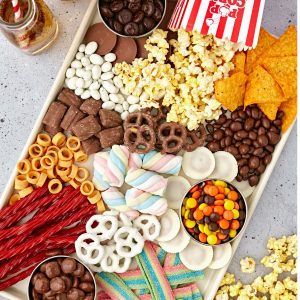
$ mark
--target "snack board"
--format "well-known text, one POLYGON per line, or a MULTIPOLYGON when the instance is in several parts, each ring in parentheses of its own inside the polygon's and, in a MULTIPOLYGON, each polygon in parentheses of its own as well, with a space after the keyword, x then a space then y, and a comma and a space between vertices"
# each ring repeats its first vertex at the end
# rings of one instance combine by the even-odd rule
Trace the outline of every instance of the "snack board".
MULTIPOLYGON (((21 155, 21 159, 25 157, 27 153, 27 149, 34 140, 41 128, 42 120, 50 104, 56 97, 60 89, 64 82, 66 70, 71 63, 82 40, 88 27, 93 24, 99 22, 99 18, 97 12, 97 1, 93 0, 89 6, 68 53, 61 69, 49 94, 44 106, 25 147, 21 155)), ((251 217, 271 173, 282 150, 291 130, 291 127, 287 132, 283 134, 281 140, 277 146, 273 154, 273 159, 263 175, 259 183, 252 194, 248 199, 248 222, 251 217)), ((220 270, 205 269, 205 278, 198 282, 201 292, 205 299, 213 299, 213 298, 226 271, 228 264, 220 270)), ((0 294, 10 299, 22 299, 26 297, 26 290, 27 282, 26 280, 0 293, 0 294)), ((16 175, 14 171, 1 198, 1 206, 5 205, 12 191, 14 179, 16 175)), ((233 255, 237 247, 242 235, 232 243, 233 255)), ((246 223, 242 230, 244 231, 247 225, 246 223)), ((90 160, 87 164, 91 164, 90 160)))

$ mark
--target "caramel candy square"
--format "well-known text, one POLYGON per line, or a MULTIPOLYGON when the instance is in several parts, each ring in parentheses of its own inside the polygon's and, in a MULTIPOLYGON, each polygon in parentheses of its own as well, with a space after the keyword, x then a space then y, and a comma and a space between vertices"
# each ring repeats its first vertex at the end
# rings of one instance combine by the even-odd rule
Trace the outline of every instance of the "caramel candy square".
POLYGON ((90 155, 98 152, 102 150, 99 139, 94 136, 84 141, 82 141, 82 145, 85 153, 88 155, 90 155))
POLYGON ((83 112, 73 105, 71 105, 68 110, 63 119, 61 123, 61 127, 65 130, 68 131, 72 131, 72 126, 85 117, 85 115, 83 112))
POLYGON ((82 100, 71 90, 67 88, 63 88, 59 95, 58 96, 58 100, 59 100, 66 105, 69 106, 73 105, 78 108, 81 106, 82 102, 82 100))
POLYGON ((111 128, 116 127, 122 125, 122 120, 120 115, 118 112, 102 109, 99 112, 100 119, 101 123, 104 128, 111 128))
POLYGON ((67 109, 67 107, 63 104, 59 102, 55 101, 51 103, 46 114, 43 119, 42 123, 48 126, 53 128, 57 128, 60 127, 61 120, 62 120, 67 109))
POLYGON ((103 149, 113 147, 111 146, 115 144, 119 145, 123 144, 124 140, 124 131, 122 126, 119 126, 117 127, 106 129, 102 131, 95 135, 100 139, 101 146, 103 149))
POLYGON ((90 98, 86 100, 85 100, 81 106, 80 105, 80 110, 85 113, 87 114, 96 116, 98 112, 101 108, 102 106, 102 102, 99 100, 95 100, 91 98, 90 98))
POLYGON ((89 139, 89 138, 98 133, 101 129, 101 127, 99 123, 95 117, 91 115, 87 117, 86 117, 78 122, 72 126, 72 130, 73 132, 81 141, 89 139))

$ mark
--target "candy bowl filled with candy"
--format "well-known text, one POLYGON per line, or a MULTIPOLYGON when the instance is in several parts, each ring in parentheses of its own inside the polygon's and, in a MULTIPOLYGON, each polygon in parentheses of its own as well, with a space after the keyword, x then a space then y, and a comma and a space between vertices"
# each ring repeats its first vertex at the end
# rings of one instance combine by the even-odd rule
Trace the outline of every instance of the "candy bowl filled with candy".
POLYGON ((112 31, 116 34, 122 37, 132 37, 137 38, 147 36, 160 25, 166 12, 167 0, 141 1, 142 0, 133 1, 121 1, 98 1, 99 12, 104 24, 112 31))
POLYGON ((243 196, 234 185, 223 180, 215 179, 210 179, 201 181, 194 185, 185 196, 181 205, 181 222, 186 231, 197 243, 214 246, 231 242, 239 235, 243 228, 247 218, 247 204, 243 196))
POLYGON ((96 299, 96 282, 93 274, 86 265, 74 258, 69 256, 60 255, 58 256, 53 256, 41 262, 34 270, 29 280, 28 293, 28 299, 32 300, 45 299, 79 299, 92 300, 96 299))

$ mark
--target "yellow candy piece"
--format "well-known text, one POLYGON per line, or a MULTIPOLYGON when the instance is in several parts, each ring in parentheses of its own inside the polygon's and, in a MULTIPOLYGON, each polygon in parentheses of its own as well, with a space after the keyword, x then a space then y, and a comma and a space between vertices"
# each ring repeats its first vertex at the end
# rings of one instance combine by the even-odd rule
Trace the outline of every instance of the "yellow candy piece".
POLYGON ((233 214, 233 219, 238 219, 239 217, 239 211, 235 209, 232 210, 233 214))
POLYGON ((188 219, 186 220, 185 221, 185 225, 187 228, 191 228, 190 229, 195 227, 196 223, 197 222, 188 219))
POLYGON ((225 200, 224 207, 226 210, 233 210, 234 208, 234 202, 231 200, 227 200, 226 202, 225 200))
POLYGON ((205 224, 204 229, 204 233, 207 235, 213 234, 212 233, 209 229, 207 224, 205 224))
POLYGON ((228 193, 230 192, 230 189, 228 188, 223 189, 225 190, 225 196, 229 194, 228 193))
POLYGON ((232 228, 229 233, 229 237, 232 238, 233 238, 237 235, 237 231, 236 230, 232 230, 232 228))
POLYGON ((227 183, 223 181, 219 180, 217 180, 213 183, 217 186, 218 186, 222 187, 227 188, 227 183))
POLYGON ((185 212, 185 208, 186 207, 182 206, 181 211, 181 215, 184 216, 185 212))
POLYGON ((186 202, 186 207, 188 208, 192 208, 196 207, 197 203, 196 199, 192 198, 188 198, 186 202))
POLYGON ((198 229, 199 227, 200 232, 204 233, 204 224, 198 224, 198 229))
POLYGON ((212 235, 208 235, 207 240, 208 244, 213 245, 215 245, 217 243, 217 239, 216 235, 210 234, 212 235))
POLYGON ((188 209, 187 208, 184 214, 184 218, 186 219, 190 218, 189 217, 190 210, 188 209))
POLYGON ((207 206, 209 206, 205 203, 204 203, 200 204, 200 205, 198 209, 202 210, 207 206))

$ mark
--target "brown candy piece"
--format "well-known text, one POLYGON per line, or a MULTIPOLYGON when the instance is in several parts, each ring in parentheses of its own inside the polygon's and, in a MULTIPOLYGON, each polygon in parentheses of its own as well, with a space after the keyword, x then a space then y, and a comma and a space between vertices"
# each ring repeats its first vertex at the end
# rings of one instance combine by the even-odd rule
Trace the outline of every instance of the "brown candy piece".
POLYGON ((87 114, 96 116, 100 109, 101 109, 102 103, 101 101, 90 98, 90 99, 85 100, 81 106, 80 105, 80 110, 85 113, 87 114))
POLYGON ((39 272, 35 274, 34 274, 31 280, 32 285, 34 285, 37 279, 46 278, 45 274, 40 272, 39 272))
POLYGON ((101 127, 98 121, 94 116, 90 115, 89 116, 77 122, 77 123, 72 126, 72 130, 75 135, 82 141, 87 139, 98 133, 101 129, 101 127))
POLYGON ((93 292, 95 287, 94 288, 94 284, 89 282, 82 282, 81 284, 80 282, 79 288, 85 292, 93 292))
POLYGON ((89 155, 96 153, 102 150, 101 145, 99 139, 93 136, 93 137, 90 138, 82 142, 83 149, 86 154, 89 155))
POLYGON ((76 269, 76 260, 75 260, 71 258, 67 258, 63 260, 61 264, 61 269, 65 274, 69 274, 73 273, 76 269))
POLYGON ((136 57, 138 58, 142 58, 146 59, 148 56, 148 52, 145 48, 144 46, 146 43, 147 38, 146 37, 142 37, 142 38, 135 39, 135 41, 137 45, 137 53, 136 57))
POLYGON ((167 122, 169 123, 164 123, 159 126, 158 129, 158 137, 160 142, 161 140, 162 148, 162 153, 168 153, 172 154, 177 153, 185 146, 187 137, 187 131, 185 127, 174 122, 167 122))
POLYGON ((61 271, 60 266, 56 261, 50 261, 52 262, 47 262, 45 265, 45 273, 48 278, 51 279, 60 275, 61 271))
POLYGON ((56 278, 52 278, 50 282, 50 289, 55 293, 62 293, 64 292, 66 288, 65 281, 64 282, 63 278, 59 277, 54 277, 56 278))
POLYGON ((122 124, 122 120, 119 113, 116 113, 118 112, 102 109, 99 112, 100 119, 101 123, 104 128, 111 128, 119 126, 122 124))
POLYGON ((41 277, 41 278, 36 279, 34 286, 34 288, 37 292, 42 294, 47 292, 48 290, 49 292, 50 286, 49 280, 45 277, 41 277))
POLYGON ((62 120, 67 109, 67 107, 63 104, 59 102, 55 101, 51 103, 46 114, 43 119, 42 123, 50 127, 55 128, 59 127, 60 125, 61 120, 62 120))
POLYGON ((96 53, 100 55, 104 55, 112 51, 112 50, 115 46, 117 42, 117 36, 102 23, 97 23, 93 25, 88 29, 84 39, 85 43, 89 43, 89 42, 93 41, 97 42, 98 46, 96 53))
POLYGON ((204 145, 206 138, 206 133, 205 129, 203 125, 199 125, 198 129, 191 131, 187 131, 187 138, 186 143, 184 147, 185 150, 189 152, 193 151, 199 147, 204 145))
POLYGON ((58 96, 58 100, 65 104, 65 105, 70 106, 72 105, 78 108, 79 108, 82 103, 82 101, 73 91, 68 88, 63 88, 59 95, 58 96))
POLYGON ((63 119, 60 125, 65 131, 71 131, 72 126, 77 122, 85 117, 84 113, 75 106, 73 105, 71 105, 68 110, 63 119))
POLYGON ((135 39, 120 37, 119 35, 117 43, 115 47, 112 52, 116 54, 117 58, 114 64, 124 62, 130 63, 135 59, 137 52, 137 46, 134 40, 135 39))
POLYGON ((111 128, 103 130, 97 134, 96 135, 100 140, 101 147, 104 149, 106 148, 110 148, 111 146, 115 144, 119 145, 123 144, 124 138, 124 131, 121 125, 117 127, 111 128))
POLYGON ((55 300, 67 300, 67 294, 65 293, 59 293, 61 294, 58 294, 55 296, 55 300))
POLYGON ((76 277, 80 277, 84 275, 85 269, 83 265, 77 262, 77 266, 75 270, 75 271, 71 274, 76 277))
POLYGON ((69 292, 68 290, 67 296, 67 300, 84 300, 85 294, 82 290, 76 288, 72 288, 69 292))
POLYGON ((72 287, 72 279, 71 281, 70 277, 64 276, 60 277, 63 279, 65 283, 65 288, 66 286, 65 290, 66 292, 70 290, 72 287))
POLYGON ((81 282, 93 282, 93 279, 89 271, 85 271, 84 275, 80 278, 81 282))
POLYGON ((48 133, 53 136, 57 134, 57 133, 62 131, 62 128, 59 126, 55 127, 51 127, 46 125, 44 127, 44 131, 48 133))

